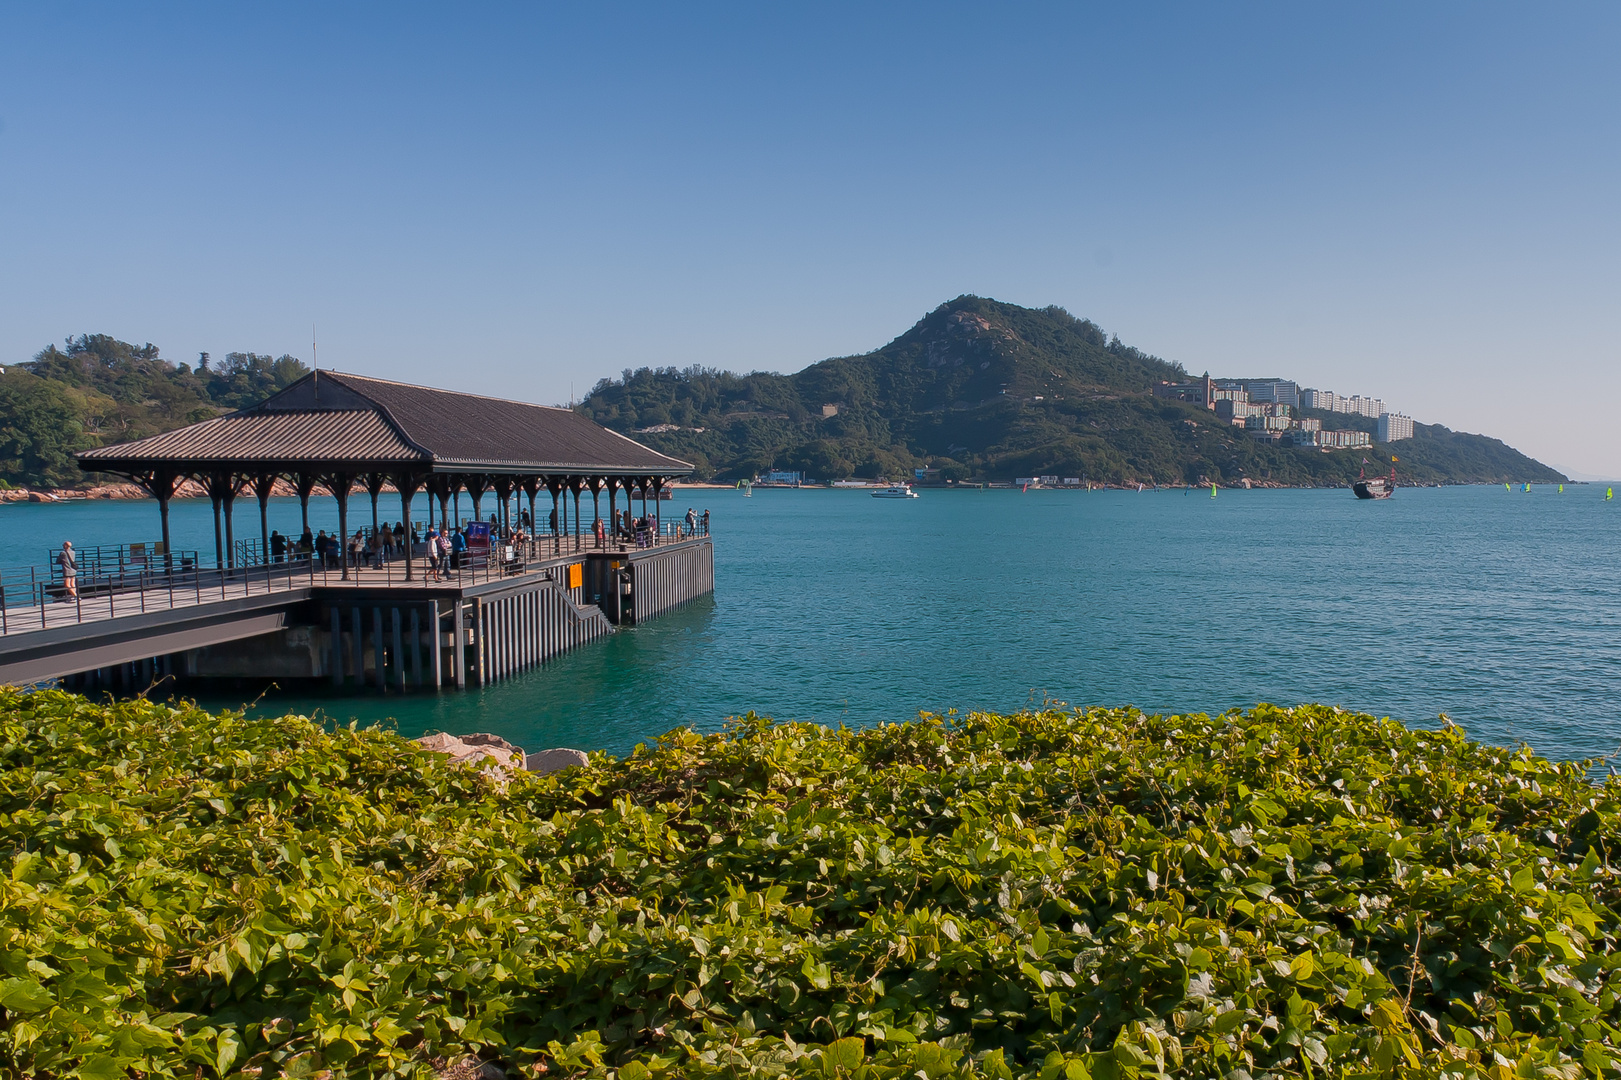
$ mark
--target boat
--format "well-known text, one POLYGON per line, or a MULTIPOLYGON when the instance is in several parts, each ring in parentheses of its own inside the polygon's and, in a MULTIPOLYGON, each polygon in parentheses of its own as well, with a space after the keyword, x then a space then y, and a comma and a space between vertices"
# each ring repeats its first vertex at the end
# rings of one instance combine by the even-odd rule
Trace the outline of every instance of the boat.
POLYGON ((1396 487, 1395 468, 1393 464, 1388 477, 1382 476, 1367 477, 1364 470, 1359 471, 1359 479, 1351 485, 1356 498, 1368 500, 1389 498, 1396 487))
POLYGON ((872 498, 896 498, 900 499, 911 498, 919 498, 918 494, 905 484, 899 484, 876 489, 870 493, 872 498))

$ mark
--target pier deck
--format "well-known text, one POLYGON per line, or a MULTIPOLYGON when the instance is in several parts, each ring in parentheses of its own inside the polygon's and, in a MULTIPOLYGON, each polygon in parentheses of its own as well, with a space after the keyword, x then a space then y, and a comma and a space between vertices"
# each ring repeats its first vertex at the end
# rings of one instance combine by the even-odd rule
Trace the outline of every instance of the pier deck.
MULTIPOLYGON (((615 624, 642 621, 714 588, 710 539, 664 537, 651 548, 609 543, 555 555, 551 539, 532 542, 520 563, 487 560, 434 576, 419 559, 407 580, 401 563, 342 569, 303 562, 148 574, 112 581, 82 582, 79 600, 7 607, 0 630, 0 683, 27 684, 140 663, 150 675, 219 674, 206 668, 186 672, 173 658, 298 627, 321 638, 307 649, 316 660, 296 675, 356 685, 432 687, 490 683, 613 630, 615 624), (467 647, 462 663, 453 658, 457 642, 467 647), (354 643, 371 638, 367 650, 354 643)), ((125 682, 144 682, 141 670, 120 673, 125 682)))

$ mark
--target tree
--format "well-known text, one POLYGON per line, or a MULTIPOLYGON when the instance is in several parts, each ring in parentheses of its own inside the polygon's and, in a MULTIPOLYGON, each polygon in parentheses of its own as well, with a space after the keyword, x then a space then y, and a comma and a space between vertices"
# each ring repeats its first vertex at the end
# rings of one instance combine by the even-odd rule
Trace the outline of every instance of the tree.
POLYGON ((17 368, 0 375, 0 473, 10 482, 38 486, 64 486, 82 482, 83 476, 72 453, 88 446, 75 404, 60 385, 17 368))

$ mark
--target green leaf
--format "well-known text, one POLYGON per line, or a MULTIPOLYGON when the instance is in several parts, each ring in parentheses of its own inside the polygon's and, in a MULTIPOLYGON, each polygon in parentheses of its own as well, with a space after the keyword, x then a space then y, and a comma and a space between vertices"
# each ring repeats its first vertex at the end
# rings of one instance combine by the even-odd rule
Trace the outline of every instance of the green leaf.
POLYGON ((827 1045, 824 1049, 824 1058, 829 1068, 842 1072, 851 1072, 860 1066, 865 1059, 865 1041, 858 1037, 846 1037, 827 1045))
POLYGON ((74 1075, 86 1080, 127 1080, 129 1072, 126 1066, 120 1063, 118 1059, 109 1055, 101 1054, 92 1056, 76 1068, 74 1075))
POLYGON ((54 1003, 55 999, 52 993, 45 989, 36 979, 11 977, 0 981, 0 1004, 9 1012, 27 1015, 46 1009, 54 1003))

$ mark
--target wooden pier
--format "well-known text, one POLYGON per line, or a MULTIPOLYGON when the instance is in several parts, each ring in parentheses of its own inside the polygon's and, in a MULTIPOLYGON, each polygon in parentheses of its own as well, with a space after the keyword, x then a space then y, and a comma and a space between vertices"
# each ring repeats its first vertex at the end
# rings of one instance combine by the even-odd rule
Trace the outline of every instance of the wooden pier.
POLYGON ((589 551, 531 562, 515 573, 405 580, 382 570, 355 569, 348 579, 307 567, 244 568, 185 583, 191 587, 112 593, 79 605, 68 603, 8 611, 9 633, 0 634, 0 683, 33 684, 61 678, 74 687, 140 688, 163 676, 183 680, 228 678, 321 681, 333 687, 398 691, 494 685, 634 623, 646 621, 713 591, 713 545, 706 536, 639 549, 589 551))
POLYGON ((130 546, 115 574, 93 565, 69 590, 62 565, 52 572, 26 568, 21 585, 0 580, 0 680, 18 685, 62 679, 72 685, 138 689, 156 678, 320 680, 333 686, 395 691, 491 685, 714 590, 713 555, 707 517, 663 522, 659 506, 673 479, 690 474, 693 466, 603 428, 574 411, 318 370, 252 407, 162 434, 80 453, 85 471, 125 475, 151 493, 159 505, 162 543, 130 546), (214 504, 214 566, 171 548, 167 507, 185 480, 198 482, 214 504), (284 479, 299 494, 303 531, 297 542, 272 544, 267 506, 274 485, 284 479), (258 501, 259 546, 236 541, 233 507, 249 491, 258 501), (323 493, 337 503, 338 534, 311 537, 308 500, 323 493), (439 538, 454 536, 457 554, 450 574, 432 565, 439 538), (370 525, 352 530, 351 497, 359 491, 370 495, 370 525), (398 498, 400 527, 390 531, 378 497, 390 488, 398 498), (413 498, 425 493, 426 521, 413 514, 413 498))

